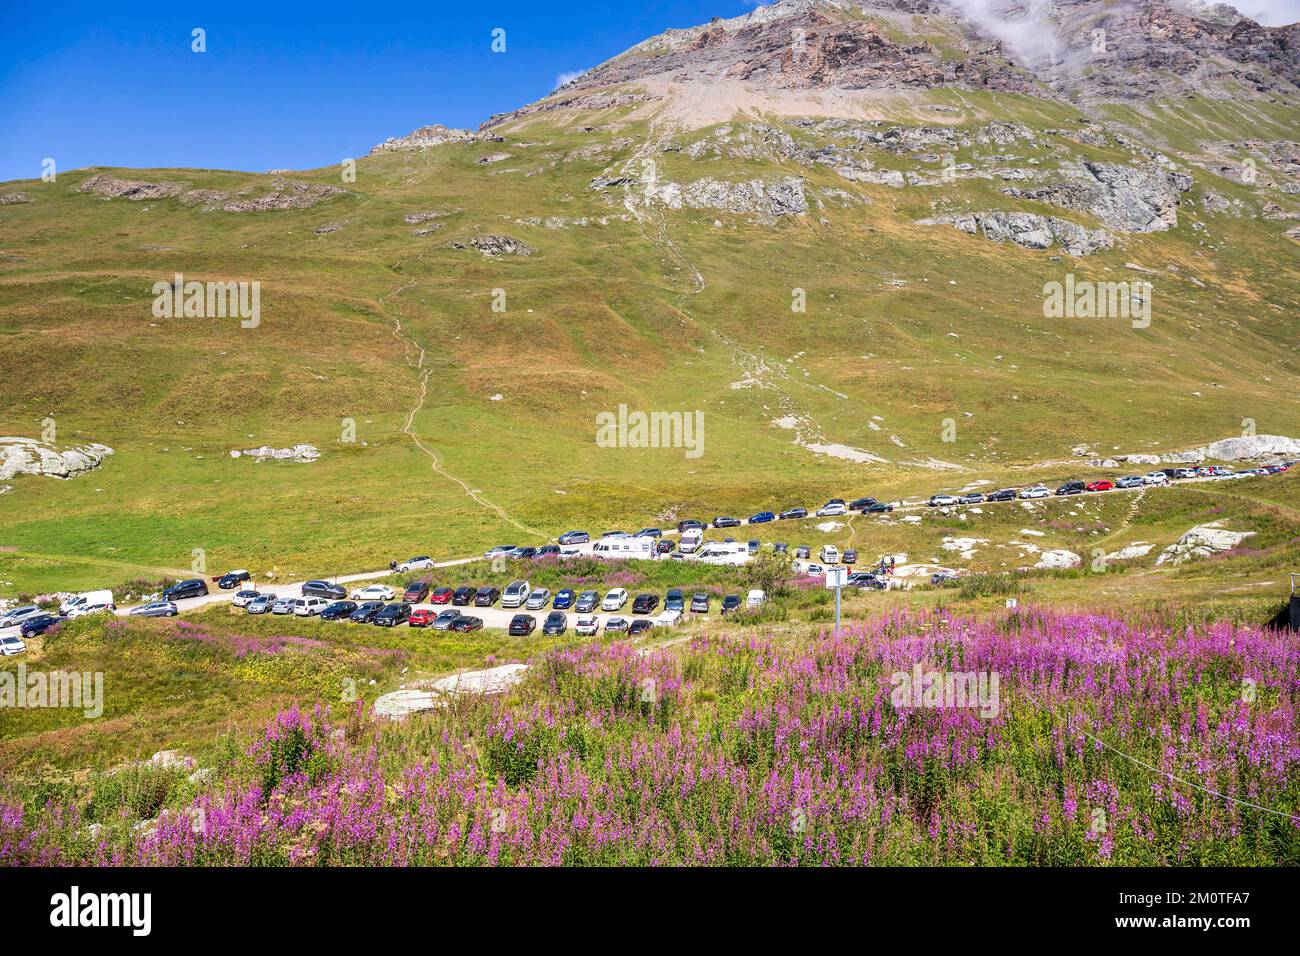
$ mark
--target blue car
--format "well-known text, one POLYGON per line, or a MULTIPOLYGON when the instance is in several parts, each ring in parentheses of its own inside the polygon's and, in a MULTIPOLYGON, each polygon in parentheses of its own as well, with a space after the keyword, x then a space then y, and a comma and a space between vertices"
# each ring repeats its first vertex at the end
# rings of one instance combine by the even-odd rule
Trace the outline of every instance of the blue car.
POLYGON ((748 524, 763 523, 774 521, 776 517, 774 513, 770 511, 764 511, 751 516, 748 520, 748 524))
POLYGON ((571 589, 565 588, 559 590, 556 594, 552 606, 554 609, 561 610, 569 609, 573 606, 575 599, 575 592, 571 589))

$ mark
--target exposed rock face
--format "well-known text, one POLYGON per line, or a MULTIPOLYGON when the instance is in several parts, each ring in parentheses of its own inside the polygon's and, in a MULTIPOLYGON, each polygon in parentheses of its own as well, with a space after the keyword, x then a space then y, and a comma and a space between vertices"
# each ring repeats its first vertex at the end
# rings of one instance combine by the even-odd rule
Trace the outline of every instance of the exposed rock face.
POLYGON ((60 451, 48 444, 37 440, 18 437, 0 437, 0 482, 22 474, 70 478, 83 474, 99 466, 103 459, 114 452, 103 444, 93 443, 72 446, 60 451))
POLYGON ((502 693, 522 680, 528 664, 513 663, 476 671, 469 671, 428 682, 419 682, 416 688, 405 688, 379 696, 374 705, 374 714, 399 721, 412 714, 431 710, 447 705, 454 696, 463 694, 481 695, 502 693))
POLYGON ((1065 219, 1028 213, 993 211, 939 217, 917 221, 921 225, 948 224, 971 235, 981 234, 996 242, 1010 241, 1030 249, 1047 249, 1059 242, 1064 251, 1073 256, 1084 256, 1113 247, 1113 237, 1103 230, 1091 230, 1065 219))
POLYGON ((1182 535, 1178 541, 1166 548, 1156 559, 1156 564, 1179 564, 1197 557, 1206 557, 1214 554, 1231 550, 1236 547, 1246 538, 1255 534, 1254 532, 1239 532, 1221 528, 1219 521, 1194 527, 1182 535))
POLYGON ((233 449, 230 453, 231 458, 251 457, 256 461, 276 460, 275 461, 313 462, 319 459, 321 453, 315 446, 308 444, 298 444, 292 447, 278 449, 267 446, 241 451, 233 449))
POLYGON ((255 196, 256 185, 250 185, 233 193, 219 190, 189 188, 189 183, 180 181, 155 182, 123 179, 106 174, 98 174, 88 178, 77 187, 78 192, 91 192, 106 198, 122 198, 131 201, 141 201, 177 198, 185 205, 202 205, 205 212, 219 209, 230 213, 309 208, 324 199, 347 194, 347 190, 332 185, 288 180, 281 178, 274 180, 266 192, 255 196))
POLYGON ((105 174, 97 174, 86 179, 75 190, 82 193, 91 192, 107 198, 123 198, 133 201, 156 200, 180 195, 188 187, 188 183, 180 182, 154 182, 122 179, 105 174))
POLYGON ((533 247, 519 240, 509 236, 494 234, 488 234, 461 241, 455 241, 451 243, 452 247, 457 249, 474 248, 485 256, 492 257, 498 257, 504 255, 516 255, 527 256, 535 254, 537 250, 533 247))
POLYGON ((403 137, 390 138, 383 143, 375 146, 369 151, 371 155, 387 151, 425 149, 451 143, 464 143, 473 142, 476 137, 474 132, 468 130, 449 128, 439 124, 422 127, 403 137))
POLYGON ((276 179, 267 193, 256 196, 234 200, 222 206, 223 211, 231 213, 310 208, 325 199, 347 194, 347 189, 326 184, 276 179))
POLYGON ((29 203, 33 201, 29 196, 19 191, 11 190, 12 191, 0 192, 0 206, 18 204, 29 203))
POLYGON ((1208 460, 1227 461, 1266 461, 1300 458, 1300 440, 1277 435, 1257 435, 1225 438, 1202 447, 1181 452, 1167 453, 1160 456, 1160 461, 1172 464, 1187 464, 1200 463, 1208 460))
POLYGON ((652 196, 671 208, 712 209, 735 213, 757 214, 767 219, 773 219, 787 215, 805 215, 808 209, 803 180, 798 177, 786 177, 773 181, 757 179, 738 182, 727 182, 706 177, 683 186, 675 183, 668 183, 653 188, 652 196))
POLYGON ((1085 161, 1076 168, 1072 177, 1065 182, 1027 191, 1015 187, 1005 190, 1009 195, 1043 201, 1069 209, 1087 212, 1109 227, 1118 231, 1143 233, 1166 230, 1177 225, 1177 208, 1180 194, 1191 188, 1192 180, 1189 175, 1158 169, 1085 161))
POLYGON ((1060 549, 1042 551, 1034 567, 1040 569, 1057 569, 1079 567, 1082 562, 1081 556, 1071 551, 1060 549))

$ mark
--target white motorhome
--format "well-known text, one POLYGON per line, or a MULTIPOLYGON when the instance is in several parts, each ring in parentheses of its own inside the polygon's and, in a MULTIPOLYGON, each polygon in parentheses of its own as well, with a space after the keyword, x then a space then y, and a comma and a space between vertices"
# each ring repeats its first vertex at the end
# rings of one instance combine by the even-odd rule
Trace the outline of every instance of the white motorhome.
POLYGON ((75 610, 84 610, 96 605, 105 605, 110 609, 116 610, 116 606, 111 590, 98 590, 75 595, 64 601, 60 606, 60 614, 68 615, 75 610))
POLYGON ((679 551, 683 554, 692 554, 699 549, 703 541, 703 530, 696 528, 689 528, 681 534, 678 547, 679 551))
POLYGON ((823 564, 830 565, 838 564, 840 559, 839 552, 836 546, 827 544, 820 549, 819 556, 823 564))
POLYGON ((655 543, 653 538, 612 537, 597 541, 590 547, 593 557, 604 559, 652 559, 654 555, 654 549, 655 543))
POLYGON ((695 556, 695 560, 705 563, 725 565, 742 565, 748 563, 750 556, 747 543, 741 542, 709 542, 701 546, 695 556))

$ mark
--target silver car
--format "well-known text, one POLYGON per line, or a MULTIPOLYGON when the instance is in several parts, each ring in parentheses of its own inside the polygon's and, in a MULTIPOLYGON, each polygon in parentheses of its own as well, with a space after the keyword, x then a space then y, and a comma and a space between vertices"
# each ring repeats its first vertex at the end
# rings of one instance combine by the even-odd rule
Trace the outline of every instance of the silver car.
POLYGON ((245 607, 246 612, 251 615, 264 614, 269 613, 277 600, 279 600, 275 595, 263 593, 252 599, 248 603, 245 607))
POLYGON ((274 599, 271 608, 271 613, 278 615, 287 615, 293 613, 296 598, 286 596, 274 599))
POLYGON ((14 607, 0 616, 0 629, 18 625, 24 620, 42 613, 41 609, 34 605, 14 607))
POLYGON ((130 614, 134 616, 151 617, 169 617, 178 615, 178 607, 173 601, 155 601, 131 609, 130 614))
POLYGON ((532 590, 525 604, 526 609, 533 610, 538 610, 546 608, 551 598, 551 591, 545 587, 532 590))
POLYGON ((430 625, 434 630, 448 630, 453 622, 461 616, 459 611, 453 608, 449 608, 440 612, 430 625))

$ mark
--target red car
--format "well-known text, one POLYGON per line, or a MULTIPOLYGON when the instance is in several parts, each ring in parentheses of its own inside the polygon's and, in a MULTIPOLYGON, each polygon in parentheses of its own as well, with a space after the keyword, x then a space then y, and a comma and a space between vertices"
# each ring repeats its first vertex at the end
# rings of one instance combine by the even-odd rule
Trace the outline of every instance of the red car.
POLYGON ((437 605, 442 605, 449 604, 452 598, 453 593, 453 589, 449 587, 436 587, 430 593, 428 599, 429 603, 437 605))
POLYGON ((428 608, 418 608, 411 611, 408 621, 409 627, 425 627, 432 624, 438 612, 428 608))
POLYGON ((1090 492, 1095 492, 1108 491, 1114 489, 1114 484, 1109 480, 1097 480, 1086 485, 1086 490, 1090 492))

